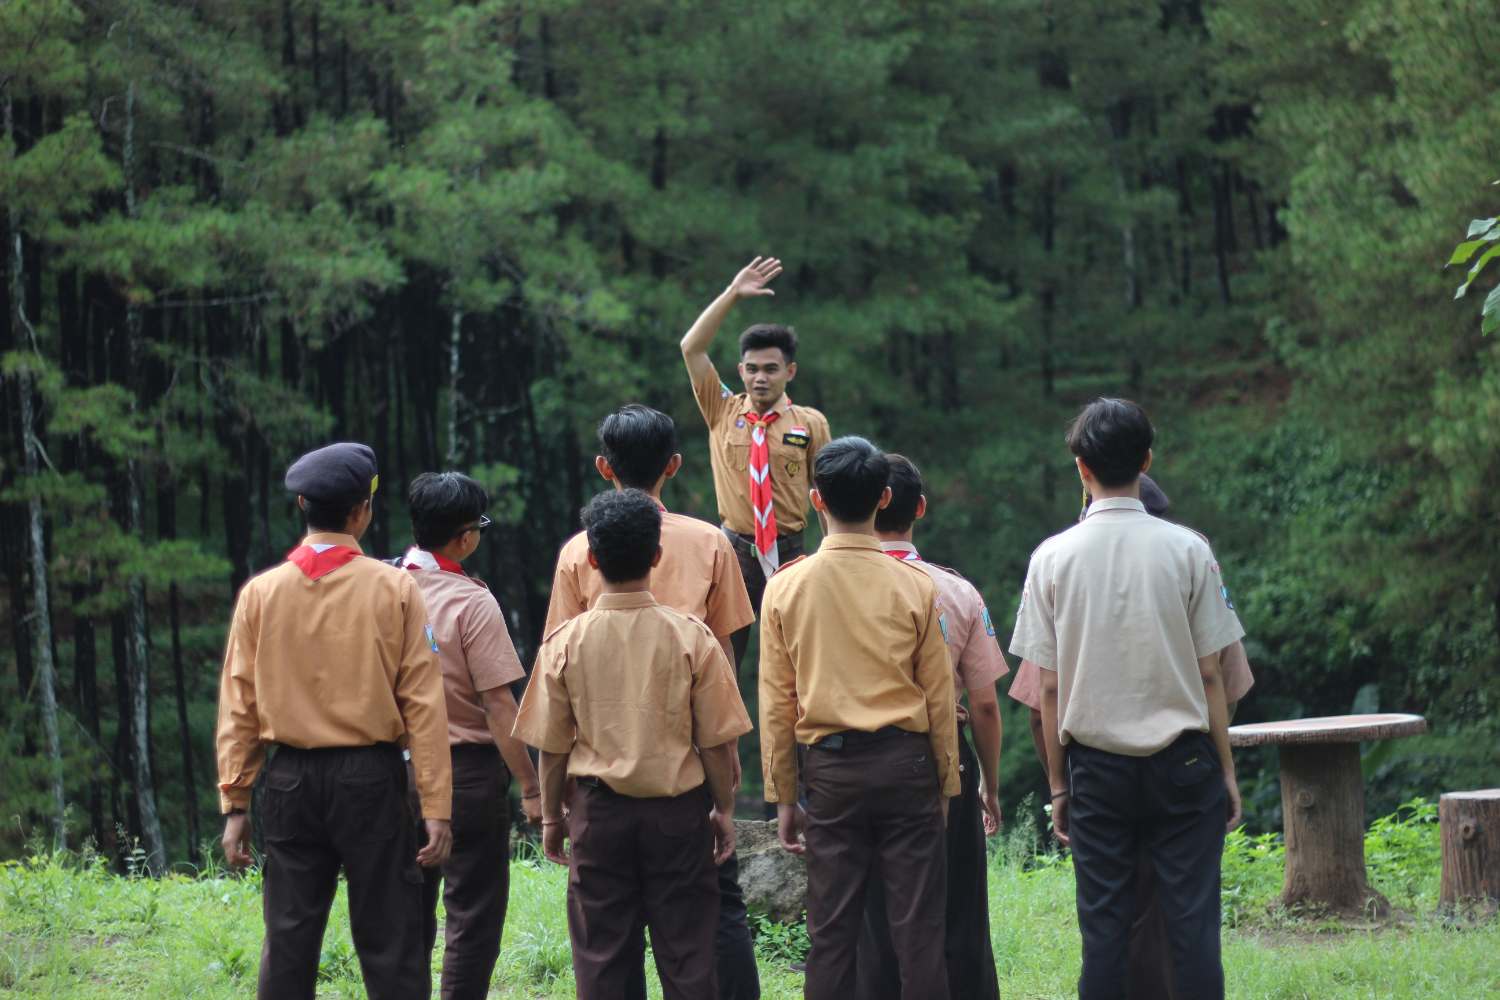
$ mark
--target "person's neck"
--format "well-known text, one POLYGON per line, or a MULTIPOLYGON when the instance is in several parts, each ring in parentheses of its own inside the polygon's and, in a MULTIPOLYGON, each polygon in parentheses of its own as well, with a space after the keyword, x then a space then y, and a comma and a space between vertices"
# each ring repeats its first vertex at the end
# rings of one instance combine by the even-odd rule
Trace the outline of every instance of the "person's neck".
POLYGON ((465 554, 461 554, 454 542, 437 548, 430 548, 426 550, 435 556, 439 556, 457 564, 461 564, 466 556, 465 554))
POLYGON ((1138 477, 1127 484, 1117 487, 1104 487, 1096 481, 1089 481, 1085 485, 1089 492, 1092 502, 1109 499, 1124 498, 1140 500, 1140 481, 1138 477))
MULTIPOLYGON (((663 490, 666 479, 666 477, 662 477, 654 486, 648 489, 642 489, 642 492, 646 492, 658 505, 662 505, 661 494, 663 490)), ((617 478, 610 480, 617 491, 621 491, 632 488, 641 489, 638 487, 630 487, 622 483, 617 478)))
POLYGON ((752 397, 751 401, 753 409, 760 415, 764 415, 770 412, 776 408, 784 397, 784 394, 767 403, 763 404, 752 397))
POLYGON ((842 534, 851 535, 864 535, 874 538, 880 537, 874 527, 874 513, 868 519, 860 522, 847 522, 839 520, 831 514, 826 514, 826 527, 825 534, 829 536, 842 534))
POLYGON ((903 532, 887 532, 876 530, 874 532, 875 536, 883 543, 902 543, 913 544, 913 529, 908 529, 903 532))
POLYGON ((602 593, 627 594, 649 592, 650 574, 634 580, 618 582, 603 581, 602 593))

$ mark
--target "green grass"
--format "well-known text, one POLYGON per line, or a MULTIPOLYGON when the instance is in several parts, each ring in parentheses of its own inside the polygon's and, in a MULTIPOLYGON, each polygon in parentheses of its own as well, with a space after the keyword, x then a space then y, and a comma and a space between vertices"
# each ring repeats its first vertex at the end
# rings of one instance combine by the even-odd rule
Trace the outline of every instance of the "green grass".
MULTIPOLYGON (((261 934, 258 876, 230 877, 215 871, 154 881, 112 875, 99 860, 44 855, 0 867, 0 994, 42 998, 241 998, 253 991, 261 934)), ((1367 841, 1371 877, 1397 910, 1390 921, 1336 921, 1289 914, 1273 905, 1281 880, 1282 848, 1277 837, 1232 835, 1225 856, 1225 957, 1230 997, 1257 1000, 1500 996, 1500 919, 1474 925, 1450 925, 1435 916, 1438 856, 1437 826, 1427 803, 1413 803, 1373 826, 1367 841)), ((993 942, 1003 997, 1049 998, 1074 996, 1079 962, 1071 864, 1065 857, 1032 854, 1030 833, 1023 828, 996 847, 989 877, 993 942)), ((510 909, 492 995, 507 999, 573 996, 564 902, 567 873, 547 863, 524 859, 513 862, 510 909)), ((341 889, 325 941, 319 997, 363 997, 341 889)), ((806 942, 799 928, 768 928, 758 942, 766 1000, 801 997, 801 977, 786 968, 806 942)), ((649 975, 652 997, 660 996, 653 971, 649 975)))

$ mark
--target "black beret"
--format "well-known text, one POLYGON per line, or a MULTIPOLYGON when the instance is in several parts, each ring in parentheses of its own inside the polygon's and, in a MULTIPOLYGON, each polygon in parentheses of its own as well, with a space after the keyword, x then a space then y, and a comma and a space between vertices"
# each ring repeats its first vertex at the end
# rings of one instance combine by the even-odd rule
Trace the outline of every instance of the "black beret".
POLYGON ((285 477, 285 486, 290 492, 322 502, 355 501, 371 496, 378 484, 378 469, 373 450, 364 444, 344 442, 332 444, 303 455, 288 468, 285 477))
POLYGON ((1164 516, 1170 505, 1170 500, 1164 492, 1152 478, 1143 473, 1140 477, 1140 499, 1149 514, 1159 517, 1164 516))

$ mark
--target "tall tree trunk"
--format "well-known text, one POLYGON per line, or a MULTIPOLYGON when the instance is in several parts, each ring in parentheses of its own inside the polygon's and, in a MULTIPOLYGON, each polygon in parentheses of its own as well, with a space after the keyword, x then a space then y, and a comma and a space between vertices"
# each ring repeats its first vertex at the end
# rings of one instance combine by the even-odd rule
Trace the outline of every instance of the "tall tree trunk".
MULTIPOLYGON (((193 742, 188 720, 187 697, 181 639, 180 597, 178 583, 174 580, 169 585, 169 615, 171 639, 171 656, 181 759, 189 860, 195 866, 200 863, 199 844, 200 837, 195 770, 193 764, 193 742)), ((168 480, 159 487, 157 508, 159 537, 174 540, 177 536, 176 482, 168 480)))
POLYGON ((446 468, 457 469, 461 455, 460 441, 458 432, 460 401, 459 382, 461 351, 462 310, 455 308, 451 311, 448 366, 448 384, 449 402, 447 418, 447 440, 446 468))

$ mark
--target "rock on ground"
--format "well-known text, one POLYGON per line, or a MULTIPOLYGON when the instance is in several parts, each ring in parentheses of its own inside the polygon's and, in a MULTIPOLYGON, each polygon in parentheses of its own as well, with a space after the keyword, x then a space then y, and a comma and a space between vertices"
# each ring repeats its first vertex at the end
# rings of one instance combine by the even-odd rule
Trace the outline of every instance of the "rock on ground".
POLYGON ((735 822, 740 885, 749 911, 765 913, 770 919, 785 923, 799 922, 805 913, 807 889, 806 865, 803 858, 785 851, 777 840, 775 821, 737 820, 735 822))

